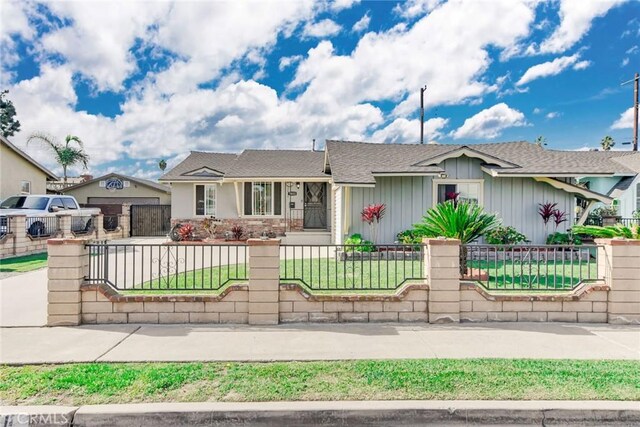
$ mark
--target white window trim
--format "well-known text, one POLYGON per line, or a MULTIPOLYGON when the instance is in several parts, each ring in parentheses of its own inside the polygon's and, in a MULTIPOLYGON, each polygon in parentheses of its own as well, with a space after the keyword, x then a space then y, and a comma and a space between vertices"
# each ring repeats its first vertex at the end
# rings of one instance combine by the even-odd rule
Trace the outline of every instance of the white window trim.
POLYGON ((640 182, 637 182, 636 185, 636 200, 635 198, 636 211, 640 211, 640 182))
MULTIPOLYGON (((251 209, 253 213, 254 200, 253 183, 266 183, 271 184, 272 188, 271 206, 271 210, 272 214, 268 215, 258 215, 254 214, 248 215, 244 214, 245 209, 244 185, 241 186, 242 190, 241 193, 242 197, 242 213, 241 218, 283 218, 285 209, 281 206, 281 215, 274 215, 273 212, 275 212, 275 183, 280 181, 257 180, 255 181, 244 181, 251 183, 251 209)), ((281 205, 285 198, 283 194, 281 194, 281 205)), ((285 185, 281 185, 281 192, 283 192, 285 185)))
POLYGON ((218 194, 218 187, 217 189, 218 184, 204 183, 198 183, 193 185, 193 216, 199 218, 212 217, 210 216, 217 217, 217 210, 218 202, 217 198, 218 194), (205 205, 204 210, 205 208, 205 214, 197 214, 197 194, 196 189, 198 185, 204 186, 205 205), (207 187, 214 187, 214 214, 206 213, 206 197, 207 187))
POLYGON ((31 181, 23 180, 22 179, 21 184, 20 193, 30 195, 31 193, 31 181), (28 192, 26 192, 22 191, 23 186, 26 182, 28 185, 28 192))
POLYGON ((478 205, 483 207, 484 203, 484 179, 435 179, 435 177, 432 181, 432 206, 436 206, 438 203, 438 190, 437 192, 438 185, 445 184, 443 185, 452 184, 479 184, 478 200, 478 205))

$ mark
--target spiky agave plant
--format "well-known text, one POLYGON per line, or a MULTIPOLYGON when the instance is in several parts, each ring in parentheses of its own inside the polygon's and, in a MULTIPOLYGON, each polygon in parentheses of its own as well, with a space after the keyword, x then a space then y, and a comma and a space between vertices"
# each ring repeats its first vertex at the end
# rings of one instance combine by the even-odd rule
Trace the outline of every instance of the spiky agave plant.
MULTIPOLYGON (((483 208, 474 203, 466 201, 456 202, 449 200, 434 207, 428 210, 420 223, 414 225, 416 232, 426 237, 443 237, 459 239, 463 245, 474 241, 478 239, 501 224, 496 215, 486 213, 483 208)), ((461 250, 460 270, 463 275, 466 271, 466 250, 463 246, 461 250)))

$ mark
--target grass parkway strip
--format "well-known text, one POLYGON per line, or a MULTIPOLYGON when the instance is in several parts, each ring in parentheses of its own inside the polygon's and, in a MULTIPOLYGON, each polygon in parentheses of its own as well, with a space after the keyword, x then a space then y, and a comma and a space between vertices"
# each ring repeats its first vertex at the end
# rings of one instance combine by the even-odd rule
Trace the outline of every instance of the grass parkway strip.
POLYGON ((13 405, 74 405, 146 402, 244 401, 366 400, 415 400, 419 399, 498 400, 640 400, 640 372, 637 361, 606 361, 475 359, 425 359, 420 360, 242 363, 127 363, 121 364, 99 363, 56 365, 0 366, 0 402, 13 405))

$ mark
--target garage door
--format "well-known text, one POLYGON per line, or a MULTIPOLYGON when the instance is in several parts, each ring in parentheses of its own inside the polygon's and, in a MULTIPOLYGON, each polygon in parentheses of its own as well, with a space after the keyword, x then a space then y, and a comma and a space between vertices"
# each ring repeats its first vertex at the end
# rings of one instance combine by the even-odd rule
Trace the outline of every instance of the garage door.
POLYGON ((88 204, 99 204, 103 205, 108 204, 119 204, 128 203, 134 205, 159 205, 160 201, 158 197, 88 197, 88 204))

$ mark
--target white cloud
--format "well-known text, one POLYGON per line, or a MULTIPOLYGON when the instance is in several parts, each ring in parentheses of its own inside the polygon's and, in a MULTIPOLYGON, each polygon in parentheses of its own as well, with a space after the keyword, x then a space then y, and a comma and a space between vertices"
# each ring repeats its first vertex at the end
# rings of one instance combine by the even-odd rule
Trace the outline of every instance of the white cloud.
POLYGON ((342 27, 332 20, 328 18, 314 23, 309 22, 304 26, 303 31, 303 36, 310 38, 323 38, 333 36, 337 34, 341 31, 342 27))
POLYGON ((552 119, 557 118, 561 116, 561 113, 559 112, 553 112, 553 111, 548 113, 544 116, 548 119, 552 119))
POLYGON ((634 117, 633 107, 631 107, 619 115, 621 116, 611 125, 610 129, 629 129, 633 128, 633 115, 634 117))
POLYGON ((544 111, 541 109, 536 107, 535 109, 534 107, 533 114, 540 114, 544 111))
POLYGON ((371 19, 371 18, 368 11, 365 15, 353 25, 352 30, 354 32, 359 32, 357 33, 364 31, 369 27, 371 19))
POLYGON ((401 16, 405 18, 412 18, 426 14, 434 9, 444 1, 442 0, 409 0, 407 1, 398 3, 394 8, 394 12, 401 16))
POLYGON ((527 124, 523 113, 515 109, 510 108, 506 103, 500 103, 482 111, 467 119, 461 127, 452 132, 452 136, 456 139, 464 138, 485 139, 492 139, 498 137, 505 128, 525 126, 527 124))
POLYGON ((583 60, 574 64, 572 68, 575 70, 582 70, 588 68, 592 63, 591 61, 587 60, 583 60))
POLYGON ((612 8, 622 3, 625 0, 561 0, 559 13, 560 17, 560 24, 549 37, 540 44, 539 49, 539 53, 561 53, 572 47, 576 43, 588 32, 594 19, 605 15, 612 8))
POLYGON ((279 70, 282 71, 287 68, 299 62, 303 59, 303 55, 292 55, 294 56, 282 57, 280 58, 279 65, 279 70))
POLYGON ((352 8, 354 5, 360 3, 360 0, 334 0, 330 5, 330 9, 334 11, 339 11, 352 8))
POLYGON ((535 65, 529 68, 516 83, 517 86, 522 86, 534 80, 545 77, 556 75, 573 65, 575 69, 579 69, 586 68, 584 63, 588 66, 590 61, 581 61, 577 63, 579 56, 577 53, 571 56, 565 56, 554 59, 554 60, 535 65), (575 68, 580 64, 580 68, 575 68))
POLYGON ((324 41, 309 51, 306 59, 300 63, 290 87, 307 87, 300 99, 327 110, 335 103, 342 105, 352 105, 373 100, 391 100, 400 103, 393 113, 398 116, 405 116, 415 112, 419 103, 419 88, 426 83, 429 87, 426 97, 426 105, 453 104, 480 97, 498 89, 495 85, 486 82, 482 77, 491 62, 487 51, 488 45, 500 49, 511 45, 521 37, 527 34, 534 17, 531 5, 526 0, 521 2, 511 1, 478 2, 474 1, 453 1, 440 6, 411 26, 401 25, 382 32, 369 32, 362 37, 353 51, 348 55, 336 55, 332 42, 324 41), (501 20, 495 21, 494 16, 502 16, 501 20), (472 21, 465 18, 474 15, 472 21))
POLYGON ((625 57, 625 59, 624 57, 621 63, 621 67, 624 67, 629 64, 630 60, 629 57, 625 57))
MULTIPOLYGON (((409 120, 404 118, 397 118, 387 126, 376 131, 372 134, 371 139, 373 142, 392 143, 419 143, 420 127, 420 119, 409 120)), ((448 123, 448 119, 440 118, 433 118, 426 121, 424 125, 424 137, 425 141, 433 141, 443 136, 442 131, 448 123)))

